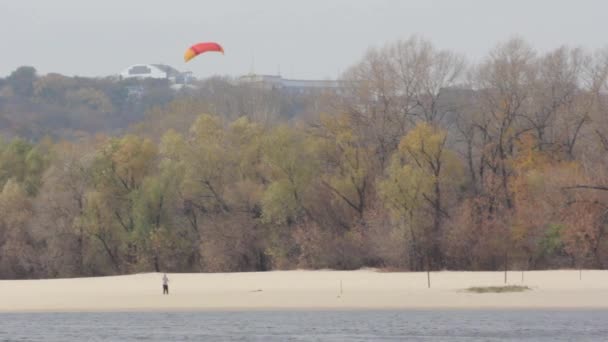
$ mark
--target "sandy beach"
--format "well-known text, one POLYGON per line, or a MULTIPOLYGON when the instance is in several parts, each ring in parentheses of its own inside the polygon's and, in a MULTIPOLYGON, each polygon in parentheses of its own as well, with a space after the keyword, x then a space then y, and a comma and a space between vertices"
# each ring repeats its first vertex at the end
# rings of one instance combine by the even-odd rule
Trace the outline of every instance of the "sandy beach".
POLYGON ((105 277, 43 280, 10 280, 0 281, 0 312, 131 311, 218 310, 271 310, 294 309, 306 310, 363 309, 528 309, 608 309, 608 271, 583 271, 581 281, 578 271, 572 270, 525 272, 523 283, 521 279, 521 272, 508 272, 508 284, 529 286, 532 290, 519 293, 479 294, 463 291, 472 286, 500 286, 504 284, 504 272, 431 272, 431 289, 427 288, 426 273, 398 272, 379 272, 372 270, 353 271, 285 271, 241 273, 194 274, 168 274, 170 281, 170 295, 162 296, 162 274, 154 273, 105 277))

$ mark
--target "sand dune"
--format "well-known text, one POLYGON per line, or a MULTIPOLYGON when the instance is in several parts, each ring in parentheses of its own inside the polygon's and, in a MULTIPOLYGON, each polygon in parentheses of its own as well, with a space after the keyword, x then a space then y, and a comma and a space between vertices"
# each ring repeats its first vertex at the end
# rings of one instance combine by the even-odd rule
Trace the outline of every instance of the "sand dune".
POLYGON ((251 273, 191 274, 170 274, 170 296, 162 296, 161 274, 155 273, 107 277, 45 280, 14 280, 0 281, 0 312, 40 311, 96 311, 155 310, 159 311, 182 310, 265 310, 288 309, 441 309, 516 308, 608 308, 608 271, 583 271, 581 281, 578 271, 525 271, 523 283, 521 279, 521 272, 509 272, 509 284, 529 286, 533 290, 519 293, 485 294, 466 293, 463 289, 474 286, 504 285, 503 272, 431 272, 431 289, 427 288, 426 273, 393 273, 361 270, 357 271, 283 271, 251 273))

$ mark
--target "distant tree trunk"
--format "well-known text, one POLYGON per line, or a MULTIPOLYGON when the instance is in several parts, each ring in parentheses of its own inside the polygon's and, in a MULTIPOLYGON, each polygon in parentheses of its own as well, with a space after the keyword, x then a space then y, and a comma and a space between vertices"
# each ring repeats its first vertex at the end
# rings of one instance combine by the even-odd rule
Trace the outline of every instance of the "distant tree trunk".
POLYGON ((410 227, 409 232, 410 230, 411 238, 409 244, 410 266, 411 269, 417 271, 421 270, 423 267, 421 259, 422 259, 420 254, 418 250, 418 246, 415 233, 414 234, 413 228, 410 227))
POLYGON ((504 283, 507 284, 507 278, 508 260, 508 253, 506 249, 505 248, 504 259, 504 283))
POLYGON ((83 229, 81 226, 79 229, 79 234, 77 239, 77 243, 78 255, 77 254, 78 261, 77 259, 78 267, 78 274, 76 275, 82 276, 84 272, 84 234, 83 229))
MULTIPOLYGON (((85 234, 84 229, 82 224, 78 224, 78 235, 77 240, 78 256, 78 276, 84 275, 84 238, 85 234)), ((78 208, 78 216, 82 216, 84 213, 84 202, 83 197, 84 196, 80 195, 76 197, 78 208)))
POLYGON ((466 153, 467 162, 471 184, 472 187, 475 194, 477 194, 479 190, 478 188, 475 167, 474 168, 473 153, 473 143, 472 139, 467 139, 467 155, 466 153))
POLYGON ((429 288, 431 287, 430 274, 430 265, 428 253, 427 251, 426 263, 427 279, 427 287, 429 288))
POLYGON ((95 238, 96 236, 101 243, 104 248, 104 249, 110 258, 112 264, 116 272, 120 273, 120 266, 118 262, 117 258, 114 254, 104 238, 98 234, 95 234, 95 238))
POLYGON ((185 203, 187 215, 186 216, 190 224, 190 226, 195 236, 195 240, 193 243, 192 260, 192 264, 193 268, 196 267, 195 270, 202 271, 202 261, 200 249, 201 241, 202 238, 199 230, 198 217, 195 210, 191 202, 188 201, 185 203))
POLYGON ((435 179, 434 190, 435 199, 434 208, 433 238, 433 259, 434 267, 441 267, 443 264, 443 257, 441 249, 438 242, 436 241, 438 236, 440 236, 441 232, 442 216, 443 214, 441 206, 441 193, 439 181, 439 175, 436 175, 435 179))
POLYGON ((154 260, 154 264, 155 272, 160 272, 159 261, 158 255, 156 254, 155 253, 154 260))

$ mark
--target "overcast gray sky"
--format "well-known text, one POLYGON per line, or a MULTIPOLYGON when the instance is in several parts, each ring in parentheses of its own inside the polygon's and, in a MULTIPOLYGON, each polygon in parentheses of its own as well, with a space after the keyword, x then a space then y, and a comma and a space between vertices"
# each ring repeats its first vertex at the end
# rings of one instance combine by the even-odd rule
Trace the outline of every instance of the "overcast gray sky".
POLYGON ((292 78, 333 78, 360 59, 367 48, 418 34, 432 41, 436 46, 460 52, 472 59, 479 59, 498 43, 516 35, 521 36, 542 52, 564 44, 594 49, 608 46, 608 1, 598 0, 442 0, 224 0, 220 1, 192 0, 0 0, 0 76, 5 76, 22 64, 34 66, 40 73, 57 72, 68 75, 99 76, 115 74, 134 63, 165 63, 182 70, 192 70, 199 78, 217 74, 237 76, 251 71, 253 64, 255 73, 276 74, 280 68, 282 76, 292 78), (217 41, 225 47, 226 56, 206 54, 185 64, 182 58, 188 45, 199 41, 217 41))

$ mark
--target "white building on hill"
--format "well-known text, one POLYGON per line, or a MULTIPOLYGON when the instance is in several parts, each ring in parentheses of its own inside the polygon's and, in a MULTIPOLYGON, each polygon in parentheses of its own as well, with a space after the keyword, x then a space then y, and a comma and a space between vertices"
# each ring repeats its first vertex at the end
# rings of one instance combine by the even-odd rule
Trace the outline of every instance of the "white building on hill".
POLYGON ((139 79, 168 79, 171 83, 178 84, 189 84, 193 77, 191 72, 181 72, 170 66, 162 64, 136 64, 124 69, 118 76, 122 79, 136 78, 139 79))
POLYGON ((263 75, 252 74, 243 76, 238 79, 238 83, 243 84, 251 85, 268 89, 278 89, 289 93, 300 94, 308 93, 313 91, 326 90, 339 91, 341 86, 340 81, 330 80, 297 80, 285 79, 280 76, 270 75, 263 75))

